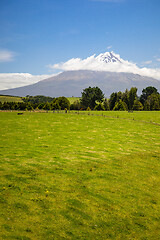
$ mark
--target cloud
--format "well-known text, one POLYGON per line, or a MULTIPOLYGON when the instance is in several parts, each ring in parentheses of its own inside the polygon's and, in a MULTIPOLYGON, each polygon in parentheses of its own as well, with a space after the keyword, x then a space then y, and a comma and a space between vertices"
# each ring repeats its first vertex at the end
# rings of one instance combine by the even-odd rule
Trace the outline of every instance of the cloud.
POLYGON ((35 83, 39 81, 47 78, 52 76, 54 75, 34 75, 27 73, 0 73, 0 90, 4 90, 6 89, 19 87, 24 86, 35 83))
POLYGON ((147 61, 143 62, 144 65, 147 65, 152 63, 152 60, 147 61))
POLYGON ((0 49, 0 62, 9 62, 14 60, 15 53, 11 51, 3 49, 0 49))
POLYGON ((50 68, 55 70, 56 69, 65 71, 76 70, 86 70, 99 71, 120 72, 127 72, 155 78, 160 80, 160 68, 153 69, 151 68, 145 68, 147 67, 140 68, 134 63, 124 60, 117 54, 113 53, 114 52, 109 53, 105 52, 107 53, 101 54, 96 57, 96 55, 93 55, 85 59, 77 58, 73 58, 67 61, 68 62, 63 62, 48 66, 50 67, 50 68), (111 60, 107 60, 107 59, 109 55, 113 59, 111 60), (116 59, 116 61, 112 60, 116 59))
POLYGON ((155 59, 159 62, 160 62, 160 58, 155 59))
POLYGON ((108 46, 107 48, 108 50, 112 48, 112 46, 108 46))

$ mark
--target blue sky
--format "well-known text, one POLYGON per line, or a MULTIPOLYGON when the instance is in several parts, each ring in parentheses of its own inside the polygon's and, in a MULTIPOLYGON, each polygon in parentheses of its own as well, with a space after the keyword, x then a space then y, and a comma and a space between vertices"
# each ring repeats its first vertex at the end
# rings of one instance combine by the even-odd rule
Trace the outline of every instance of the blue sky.
POLYGON ((28 73, 36 75, 56 73, 57 70, 52 70, 47 66, 66 61, 70 59, 78 57, 83 59, 94 54, 99 54, 108 51, 113 51, 119 54, 123 59, 131 61, 135 63, 139 66, 146 66, 152 68, 160 68, 160 0, 0 0, 0 73, 28 73))

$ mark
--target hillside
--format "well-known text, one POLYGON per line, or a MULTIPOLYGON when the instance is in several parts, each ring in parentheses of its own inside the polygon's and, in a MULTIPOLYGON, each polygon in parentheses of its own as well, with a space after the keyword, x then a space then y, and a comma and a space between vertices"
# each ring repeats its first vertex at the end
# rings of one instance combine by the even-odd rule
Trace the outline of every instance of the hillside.
POLYGON ((23 87, 5 90, 0 91, 0 94, 4 94, 17 96, 21 96, 32 95, 32 96, 39 95, 43 95, 53 97, 57 97, 62 96, 69 97, 73 96, 76 97, 80 97, 83 89, 89 86, 94 87, 92 86, 97 86, 101 88, 108 98, 112 92, 119 91, 125 91, 126 88, 130 89, 132 87, 137 87, 139 96, 142 90, 148 86, 155 86, 160 92, 160 81, 153 78, 141 76, 137 74, 129 73, 120 73, 112 72, 98 71, 80 70, 78 71, 67 71, 59 74, 59 75, 40 81, 37 83, 23 87))
POLYGON ((4 95, 0 95, 0 102, 3 102, 1 103, 6 102, 23 102, 23 99, 22 101, 21 97, 12 96, 4 95))

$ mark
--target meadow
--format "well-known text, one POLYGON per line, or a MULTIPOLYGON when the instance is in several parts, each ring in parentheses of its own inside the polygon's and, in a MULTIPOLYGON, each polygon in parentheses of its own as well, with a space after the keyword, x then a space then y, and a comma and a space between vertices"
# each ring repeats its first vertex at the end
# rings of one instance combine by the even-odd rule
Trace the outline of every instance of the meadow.
POLYGON ((52 113, 24 112, 23 115, 17 115, 17 112, 0 112, 0 235, 0 239, 37 240, 56 240, 67 239, 74 240, 83 239, 87 240, 128 239, 150 239, 155 240, 160 238, 160 119, 160 112, 86 112, 82 114, 71 113, 52 113))
POLYGON ((20 97, 10 96, 4 95, 0 95, 0 102, 3 102, 1 103, 6 102, 23 102, 22 98, 20 97))

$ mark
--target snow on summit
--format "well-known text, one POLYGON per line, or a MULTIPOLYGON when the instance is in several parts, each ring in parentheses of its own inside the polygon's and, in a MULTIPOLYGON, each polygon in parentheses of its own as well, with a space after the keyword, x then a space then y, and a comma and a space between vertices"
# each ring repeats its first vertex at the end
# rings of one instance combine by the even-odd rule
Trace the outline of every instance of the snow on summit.
POLYGON ((57 63, 59 64, 50 65, 48 66, 52 69, 57 69, 65 71, 78 70, 86 70, 99 71, 120 72, 124 72, 138 74, 144 76, 152 77, 157 79, 160 80, 160 70, 159 68, 155 69, 143 67, 144 68, 139 68, 136 64, 126 60, 122 59, 119 54, 117 54, 112 51, 113 52, 108 52, 102 53, 97 56, 95 54, 85 59, 77 58, 73 58, 65 62, 57 63))
POLYGON ((97 57, 96 56, 97 60, 107 63, 112 62, 113 63, 117 62, 121 63, 122 62, 120 56, 119 55, 114 53, 115 52, 107 52, 105 53, 99 54, 97 57))

